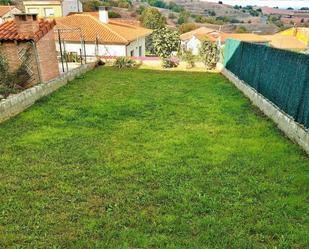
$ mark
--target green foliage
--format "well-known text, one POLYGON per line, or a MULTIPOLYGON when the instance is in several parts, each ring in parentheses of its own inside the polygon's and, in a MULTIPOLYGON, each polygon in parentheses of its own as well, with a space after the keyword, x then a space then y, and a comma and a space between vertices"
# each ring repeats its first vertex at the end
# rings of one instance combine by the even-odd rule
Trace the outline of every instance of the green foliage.
POLYGON ((217 45, 214 43, 210 41, 203 41, 199 50, 199 54, 202 61, 205 65, 207 69, 212 69, 216 67, 216 63, 219 61, 220 51, 217 45))
POLYGON ((164 27, 166 23, 166 19, 165 18, 156 8, 148 7, 142 13, 140 17, 141 24, 145 27, 151 29, 157 29, 162 28, 164 27))
POLYGON ((115 67, 120 68, 118 69, 127 68, 131 68, 136 66, 136 62, 130 58, 128 57, 117 57, 113 65, 115 67))
POLYGON ((1 226, 0 247, 7 249, 59 248, 89 249, 124 249, 128 248, 161 249, 229 249, 290 248, 304 249, 308 247, 308 158, 297 145, 287 139, 270 120, 266 118, 222 75, 214 73, 182 72, 128 69, 120 71, 116 68, 104 67, 92 71, 39 101, 26 111, 12 119, 0 124, 0 180, 1 226))
POLYGON ((167 58, 171 56, 172 52, 177 51, 178 51, 180 44, 180 40, 178 31, 169 29, 170 28, 163 27, 165 28, 158 29, 153 32, 152 39, 155 54, 161 57, 162 58, 167 58))
POLYGON ((186 11, 182 11, 179 16, 177 23, 178 24, 180 25, 188 22, 190 14, 189 16, 189 13, 186 11))
POLYGON ((178 67, 179 63, 179 59, 175 57, 170 56, 172 57, 163 58, 162 61, 162 67, 165 68, 174 68, 178 67))
POLYGON ((235 31, 237 33, 244 33, 248 32, 246 28, 247 27, 242 26, 238 26, 235 31))
POLYGON ((195 63, 197 59, 195 55, 193 54, 191 49, 183 49, 180 54, 182 60, 184 60, 187 64, 187 68, 193 68, 195 65, 195 63))
POLYGON ((83 3, 83 8, 85 12, 93 11, 97 11, 98 10, 100 6, 104 5, 105 6, 109 6, 123 8, 127 8, 131 7, 132 4, 130 0, 106 0, 102 1, 98 0, 88 0, 83 3))
POLYGON ((121 16, 118 12, 112 11, 108 11, 108 14, 109 18, 120 18, 121 16))
POLYGON ((279 15, 269 15, 268 18, 268 22, 273 24, 280 28, 283 28, 284 26, 281 20, 281 16, 279 15))
POLYGON ((12 3, 12 1, 10 0, 0 0, 0 5, 11 5, 12 3))
POLYGON ((83 10, 86 12, 97 11, 102 4, 101 1, 97 0, 87 0, 89 1, 85 1, 83 4, 83 10))
POLYGON ((168 9, 174 12, 180 12, 184 10, 185 9, 181 6, 172 1, 171 1, 168 3, 164 2, 166 1, 156 0, 146 0, 143 2, 148 2, 149 5, 152 6, 160 8, 168 9))
POLYGON ((199 26, 197 24, 193 23, 185 23, 181 25, 180 25, 178 29, 179 29, 179 33, 181 34, 197 29, 199 26))
POLYGON ((210 10, 208 9, 204 11, 206 15, 214 17, 212 16, 216 16, 216 12, 214 10, 210 10))

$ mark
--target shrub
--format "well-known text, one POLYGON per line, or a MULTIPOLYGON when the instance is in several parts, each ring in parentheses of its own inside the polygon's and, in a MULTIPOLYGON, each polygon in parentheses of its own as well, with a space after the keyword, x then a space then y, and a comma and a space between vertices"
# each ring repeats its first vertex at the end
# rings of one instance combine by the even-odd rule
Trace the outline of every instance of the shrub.
POLYGON ((176 57, 169 57, 167 58, 163 58, 162 63, 162 67, 165 68, 174 68, 178 66, 179 64, 179 59, 176 57))
POLYGON ((119 18, 122 16, 118 13, 113 11, 109 11, 108 14, 109 18, 119 18))
POLYGON ((199 51, 202 62, 204 63, 207 69, 210 69, 215 68, 216 64, 219 60, 220 52, 217 45, 214 43, 210 41, 203 41, 199 51))
POLYGON ((191 49, 185 49, 181 51, 181 57, 187 64, 187 68, 193 68, 195 65, 196 60, 196 56, 193 54, 191 49))
POLYGON ((114 62, 113 66, 119 68, 119 69, 124 68, 131 68, 136 66, 136 62, 130 58, 128 57, 117 57, 116 61, 114 62))
POLYGON ((182 23, 179 27, 179 30, 180 34, 181 34, 197 29, 199 26, 194 23, 184 23, 183 25, 182 23))
POLYGON ((235 32, 238 33, 246 33, 247 31, 246 27, 242 26, 240 26, 236 28, 235 32))

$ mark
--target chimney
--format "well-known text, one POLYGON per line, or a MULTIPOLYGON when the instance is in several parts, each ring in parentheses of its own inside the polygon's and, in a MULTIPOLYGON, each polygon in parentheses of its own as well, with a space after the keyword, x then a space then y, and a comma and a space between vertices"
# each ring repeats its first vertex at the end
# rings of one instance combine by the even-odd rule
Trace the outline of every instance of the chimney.
POLYGON ((107 24, 108 22, 109 17, 108 16, 108 8, 105 6, 100 6, 99 9, 99 20, 103 23, 107 24))
POLYGON ((21 34, 31 36, 35 34, 39 29, 39 25, 38 21, 37 14, 15 14, 15 21, 18 33, 21 34))

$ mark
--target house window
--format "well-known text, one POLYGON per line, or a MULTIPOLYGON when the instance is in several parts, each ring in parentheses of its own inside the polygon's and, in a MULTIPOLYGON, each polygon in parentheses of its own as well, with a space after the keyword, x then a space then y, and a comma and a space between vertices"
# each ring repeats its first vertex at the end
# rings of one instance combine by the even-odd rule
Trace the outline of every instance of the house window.
POLYGON ((131 50, 130 52, 130 56, 133 57, 134 55, 134 50, 131 50))
POLYGON ((38 14, 39 12, 38 8, 28 8, 28 12, 26 13, 34 14, 38 14))
POLYGON ((54 9, 52 8, 46 8, 44 10, 45 14, 45 18, 46 17, 54 16, 54 9))
POLYGON ((142 46, 139 46, 139 55, 141 58, 142 54, 142 46))

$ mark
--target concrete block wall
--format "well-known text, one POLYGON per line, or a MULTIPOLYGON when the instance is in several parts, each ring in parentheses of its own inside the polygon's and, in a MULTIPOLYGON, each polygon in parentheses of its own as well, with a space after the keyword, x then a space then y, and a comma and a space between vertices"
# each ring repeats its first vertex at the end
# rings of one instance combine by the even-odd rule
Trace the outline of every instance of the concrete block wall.
POLYGON ((95 63, 90 63, 82 66, 66 73, 46 83, 39 84, 27 89, 20 93, 12 96, 4 100, 0 101, 0 123, 20 113, 32 105, 38 100, 43 97, 48 95, 55 91, 62 86, 66 85, 70 81, 79 76, 91 70, 95 67, 95 63))
POLYGON ((219 68, 222 74, 230 80, 239 90, 243 92, 245 96, 249 98, 253 104, 259 108, 263 113, 271 119, 277 124, 279 129, 284 132, 285 135, 298 144, 303 148, 305 152, 309 155, 309 130, 301 125, 294 121, 294 119, 282 111, 275 105, 267 99, 262 95, 260 94, 253 88, 248 85, 231 72, 225 68, 219 65, 218 69, 219 68))

